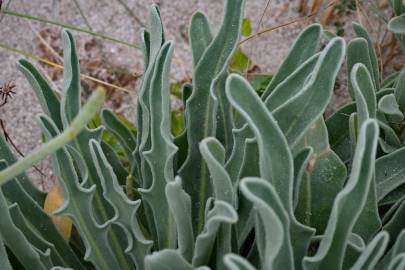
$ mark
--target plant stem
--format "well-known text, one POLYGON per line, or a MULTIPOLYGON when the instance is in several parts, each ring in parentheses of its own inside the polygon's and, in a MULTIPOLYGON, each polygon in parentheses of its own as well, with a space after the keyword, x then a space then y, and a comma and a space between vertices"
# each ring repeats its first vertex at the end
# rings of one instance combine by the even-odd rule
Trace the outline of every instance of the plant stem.
POLYGON ((140 49, 139 45, 132 44, 128 42, 124 41, 105 35, 98 33, 72 25, 71 24, 63 23, 46 19, 40 17, 36 17, 28 14, 22 14, 14 11, 6 10, 5 10, 1 12, 5 15, 7 15, 22 18, 34 21, 40 22, 57 26, 61 27, 75 31, 82 32, 93 36, 102 39, 111 41, 115 43, 125 45, 132 48, 140 49))
POLYGON ((13 164, 0 172, 0 187, 9 180, 17 176, 33 165, 59 149, 74 139, 94 116, 104 103, 105 96, 105 92, 104 88, 99 87, 89 99, 75 119, 73 121, 69 127, 56 137, 44 144, 38 149, 32 152, 24 158, 13 164))

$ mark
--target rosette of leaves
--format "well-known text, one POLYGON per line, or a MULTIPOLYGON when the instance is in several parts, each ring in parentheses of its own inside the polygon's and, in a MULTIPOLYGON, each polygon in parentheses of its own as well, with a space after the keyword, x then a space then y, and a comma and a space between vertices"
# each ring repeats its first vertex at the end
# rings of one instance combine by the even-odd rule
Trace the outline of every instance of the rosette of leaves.
MULTIPOLYGON (((223 20, 218 32, 214 35, 206 15, 197 11, 191 19, 189 35, 194 67, 192 84, 183 86, 185 129, 174 136, 171 127, 169 75, 174 42, 166 40, 158 6, 150 7, 150 30, 142 32, 145 69, 138 95, 136 131, 109 110, 100 112, 101 126, 84 128, 69 144, 62 145, 52 153, 53 167, 63 191, 64 203, 54 214, 72 218, 75 229, 73 236, 65 240, 42 208, 45 195, 34 188, 23 171, 18 171, 17 178, 7 173, 9 168, 28 161, 24 159, 17 162, 1 136, 0 144, 1 174, 0 211, 0 269, 237 269, 404 269, 405 260, 404 199, 400 189, 402 178, 401 156, 403 147, 388 152, 387 125, 396 134, 389 122, 400 117, 389 105, 396 99, 396 89, 376 91, 382 87, 367 34, 361 26, 356 25, 361 38, 351 42, 347 51, 350 76, 350 92, 356 100, 325 122, 323 114, 331 98, 337 74, 346 55, 346 42, 336 36, 321 50, 322 27, 317 24, 305 28, 261 96, 243 76, 230 73, 229 65, 238 46, 243 18, 244 0, 227 0, 223 20), (105 131, 119 143, 120 150, 102 137, 105 131), (356 51, 357 41, 363 46, 362 52, 356 51)), ((19 61, 19 67, 32 86, 44 111, 37 119, 47 141, 53 142, 65 134, 81 112, 80 75, 77 55, 72 35, 67 31, 63 33, 65 69, 62 97, 57 96, 33 65, 24 60, 19 61)))

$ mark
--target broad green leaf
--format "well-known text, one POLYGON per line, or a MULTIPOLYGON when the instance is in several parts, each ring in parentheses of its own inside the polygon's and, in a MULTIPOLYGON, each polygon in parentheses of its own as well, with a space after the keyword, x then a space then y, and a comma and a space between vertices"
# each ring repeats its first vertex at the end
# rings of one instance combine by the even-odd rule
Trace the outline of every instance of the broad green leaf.
POLYGON ((260 255, 261 263, 263 269, 294 269, 294 264, 293 251, 291 245, 289 232, 290 220, 281 200, 273 186, 264 179, 256 178, 245 178, 241 181, 240 188, 244 196, 253 203, 257 212, 255 228, 257 247, 260 255))
POLYGON ((254 75, 250 75, 249 81, 258 94, 261 95, 263 94, 266 88, 267 88, 273 77, 272 75, 268 74, 256 74, 254 75))
POLYGON ((354 265, 349 269, 354 270, 363 270, 374 269, 374 268, 378 261, 384 254, 386 248, 387 248, 389 237, 389 233, 382 231, 376 235, 359 257, 354 265))
POLYGON ((230 63, 230 67, 231 71, 241 73, 241 74, 249 70, 252 65, 252 62, 250 58, 243 52, 241 48, 237 48, 234 54, 230 63))
POLYGON ((358 37, 364 38, 367 42, 368 46, 368 50, 372 68, 373 69, 368 71, 372 74, 373 82, 374 80, 375 89, 379 90, 380 88, 380 78, 378 62, 376 51, 375 51, 373 42, 372 41, 370 35, 366 29, 360 24, 355 22, 353 22, 352 27, 353 25, 353 29, 358 37))
POLYGON ((251 23, 249 19, 250 18, 245 17, 243 20, 242 25, 242 35, 246 37, 250 35, 252 31, 251 23))
POLYGON ((310 128, 303 137, 300 149, 311 147, 313 150, 305 170, 298 192, 298 204, 295 210, 296 217, 300 222, 316 229, 317 234, 323 234, 327 224, 335 197, 342 189, 347 177, 347 170, 344 164, 334 152, 330 148, 325 124, 322 116, 310 128))
POLYGON ((314 257, 306 257, 303 262, 304 269, 341 269, 348 239, 358 217, 359 217, 366 202, 367 196, 373 176, 375 156, 377 147, 378 131, 378 126, 375 120, 367 120, 361 128, 353 162, 351 174, 349 179, 342 191, 338 194, 335 200, 327 227, 325 231, 325 235, 314 257))
POLYGON ((212 41, 213 37, 212 31, 207 16, 203 12, 197 11, 191 18, 189 29, 189 35, 191 50, 192 48, 193 64, 194 68, 198 66, 199 61, 206 50, 212 41))
POLYGON ((274 76, 271 82, 268 87, 262 95, 262 99, 266 100, 273 90, 301 65, 303 63, 312 56, 319 50, 320 46, 320 41, 322 34, 322 29, 321 25, 317 24, 313 24, 304 29, 296 39, 287 56, 274 76))
POLYGON ((167 184, 165 190, 168 203, 177 226, 177 230, 178 246, 180 254, 189 262, 191 263, 192 258, 194 249, 194 237, 192 225, 191 206, 191 200, 188 194, 183 190, 182 185, 181 179, 177 176, 174 181, 167 184))
POLYGON ((294 147, 299 140, 304 134, 307 129, 321 116, 330 100, 333 90, 335 80, 339 69, 344 57, 345 51, 345 43, 343 39, 339 38, 335 38, 329 43, 321 54, 314 69, 313 73, 303 90, 274 111, 274 116, 286 137, 290 147, 294 147))
POLYGON ((193 90, 191 96, 187 101, 186 112, 186 120, 188 144, 188 157, 179 171, 179 173, 183 180, 186 191, 190 196, 192 200, 193 226, 196 233, 200 232, 203 226, 204 216, 204 203, 211 194, 208 177, 207 168, 198 149, 198 145, 201 140, 207 137, 215 135, 216 126, 215 122, 217 107, 216 109, 215 102, 212 98, 211 90, 213 83, 227 68, 232 55, 238 44, 243 16, 244 4, 244 0, 227 0, 225 6, 225 11, 220 30, 202 55, 194 72, 193 83, 193 90))
MULTIPOLYGON (((348 74, 352 74, 352 70, 355 65, 359 63, 363 64, 372 75, 373 67, 371 62, 370 55, 367 40, 363 38, 355 38, 349 42, 347 49, 347 66, 348 74)), ((348 83, 348 89, 349 93, 353 100, 355 99, 355 94, 354 96, 352 81, 350 76, 348 83)), ((374 77, 373 79, 374 89, 376 89, 374 77)))

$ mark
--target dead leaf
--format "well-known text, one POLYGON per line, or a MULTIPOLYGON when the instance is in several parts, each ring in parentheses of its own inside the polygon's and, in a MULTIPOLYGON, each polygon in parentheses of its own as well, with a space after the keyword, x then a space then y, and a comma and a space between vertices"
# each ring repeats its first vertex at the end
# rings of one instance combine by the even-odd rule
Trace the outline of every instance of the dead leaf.
POLYGON ((63 216, 56 216, 52 214, 55 210, 61 207, 64 201, 63 193, 60 187, 59 180, 55 177, 54 185, 51 190, 47 195, 45 201, 44 208, 45 212, 50 215, 54 223, 66 241, 68 241, 70 238, 72 230, 72 221, 69 217, 63 216))

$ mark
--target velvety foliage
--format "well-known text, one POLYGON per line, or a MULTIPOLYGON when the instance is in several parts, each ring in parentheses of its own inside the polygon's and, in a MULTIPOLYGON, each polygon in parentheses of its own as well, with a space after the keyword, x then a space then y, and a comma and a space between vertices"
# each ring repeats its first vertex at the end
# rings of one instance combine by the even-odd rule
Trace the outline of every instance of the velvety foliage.
MULTIPOLYGON (((405 71, 382 80, 372 40, 364 27, 355 23, 353 27, 357 37, 347 44, 342 38, 332 37, 322 46, 324 31, 319 24, 310 25, 301 32, 276 74, 266 79, 266 83, 248 80, 236 73, 242 52, 238 46, 241 34, 248 35, 251 31, 250 23, 244 16, 244 0, 228 0, 225 4, 223 21, 215 34, 205 13, 197 12, 192 16, 189 31, 194 70, 192 85, 176 86, 176 93, 183 96, 184 114, 173 117, 170 106, 170 94, 173 89, 169 79, 174 42, 166 39, 158 6, 149 9, 150 29, 142 33, 144 60, 144 73, 138 93, 135 128, 123 118, 106 109, 93 118, 92 125, 81 128, 76 119, 89 120, 88 107, 81 105, 80 70, 74 40, 69 32, 63 31, 64 57, 64 85, 60 98, 32 64, 24 60, 19 61, 19 68, 30 83, 44 112, 36 117, 46 141, 55 146, 51 152, 53 168, 63 192, 63 203, 54 215, 67 216, 73 221, 74 229, 69 239, 64 238, 50 216, 42 209, 46 195, 33 186, 24 170, 33 159, 16 160, 4 139, 0 135, 0 269, 186 269, 230 269, 234 270, 273 269, 337 269, 405 269, 405 131, 405 71), (325 120, 324 112, 331 99, 336 79, 345 58, 348 69, 348 91, 353 101, 325 120)), ((390 23, 390 29, 401 37, 405 19, 400 15, 390 23)), ((401 3, 394 1, 396 15, 404 10, 401 3)))

